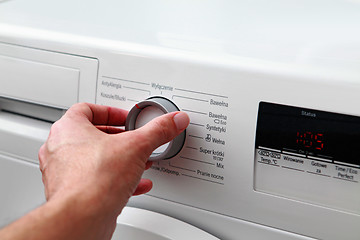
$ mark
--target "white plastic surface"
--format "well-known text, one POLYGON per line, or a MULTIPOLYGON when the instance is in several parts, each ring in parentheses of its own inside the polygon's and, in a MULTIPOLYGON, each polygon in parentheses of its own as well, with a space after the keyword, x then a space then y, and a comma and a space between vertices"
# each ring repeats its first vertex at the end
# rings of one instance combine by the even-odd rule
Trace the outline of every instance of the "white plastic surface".
POLYGON ((93 59, 47 51, 17 46, 9 44, 4 44, 0 42, 0 74, 1 82, 0 95, 16 99, 52 106, 63 108, 67 108, 77 102, 82 101, 94 102, 97 67, 97 60, 93 59))
MULTIPOLYGON (((110 0, 93 3, 83 0, 78 1, 14 0, 0 3, 0 41, 39 49, 95 58, 99 60, 99 70, 88 83, 80 86, 80 93, 97 93, 78 99, 129 109, 136 103, 154 95, 162 95, 172 100, 180 109, 189 113, 191 121, 184 149, 173 159, 156 164, 145 175, 154 182, 154 189, 146 196, 137 197, 132 203, 136 206, 153 209, 200 227, 222 239, 279 239, 302 239, 311 238, 332 240, 345 239, 358 240, 360 233, 360 215, 288 198, 260 192, 254 190, 255 137, 258 105, 260 101, 265 101, 360 116, 358 105, 360 101, 360 61, 360 6, 359 1, 331 0, 305 0, 296 2, 284 0, 222 1, 211 0, 204 2, 184 1, 175 4, 170 1, 120 1, 110 0)), ((332 185, 325 179, 312 177, 301 183, 305 187, 316 181, 319 186, 326 186, 333 192, 332 185)), ((341 189, 336 189, 340 201, 344 196, 341 189)))
POLYGON ((112 238, 112 240, 128 239, 167 240, 178 240, 191 239, 212 240, 216 240, 217 238, 191 225, 168 216, 142 209, 130 207, 125 207, 122 211, 117 220, 117 226, 112 238))
MULTIPOLYGON (((350 68, 355 69, 359 67, 356 63, 360 50, 357 46, 360 39, 360 32, 353 29, 358 29, 360 5, 358 0, 303 0, 296 2, 285 0, 277 0, 269 1, 265 0, 243 1, 234 0, 222 1, 215 0, 201 1, 184 0, 179 3, 163 0, 140 1, 106 0, 90 3, 86 0, 65 0, 56 2, 45 0, 14 0, 1 3, 0 10, 0 23, 10 31, 16 32, 21 31, 33 34, 32 41, 35 45, 47 39, 57 42, 66 39, 80 45, 78 51, 86 51, 86 46, 80 42, 97 43, 100 38, 106 47, 112 48, 127 45, 135 50, 148 51, 143 45, 156 47, 155 52, 159 52, 160 48, 185 51, 193 54, 197 53, 204 56, 213 57, 221 55, 236 56, 293 64, 322 67, 329 67, 339 70, 345 71, 350 68), (19 26, 26 29, 15 29, 19 26)), ((64 47, 56 46, 57 50, 64 47)))
POLYGON ((145 108, 144 108, 139 114, 136 120, 135 127, 136 129, 141 127, 145 125, 147 123, 151 121, 151 120, 164 114, 164 112, 160 109, 154 106, 149 106, 145 108))
POLYGON ((18 58, 9 57, 0 55, 0 77, 5 79, 6 83, 1 88, 0 93, 8 96, 12 96, 37 102, 50 104, 60 106, 69 106, 78 101, 78 91, 80 72, 78 69, 74 69, 56 66, 33 61, 25 60, 18 58))
POLYGON ((46 140, 49 134, 51 125, 50 123, 33 119, 26 117, 0 111, 0 154, 2 153, 13 156, 16 156, 16 158, 31 162, 38 163, 38 151, 41 146, 46 140))
POLYGON ((18 159, 6 156, 0 153, 0 228, 10 223, 45 202, 45 195, 43 191, 43 187, 41 175, 38 165, 18 160, 18 159))

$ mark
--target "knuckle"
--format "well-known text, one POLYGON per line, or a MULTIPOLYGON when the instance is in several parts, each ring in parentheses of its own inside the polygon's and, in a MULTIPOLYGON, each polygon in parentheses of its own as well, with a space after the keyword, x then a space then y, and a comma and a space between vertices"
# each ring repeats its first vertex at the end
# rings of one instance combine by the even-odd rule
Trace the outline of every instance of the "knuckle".
POLYGON ((69 108, 72 109, 83 109, 88 108, 88 107, 87 103, 81 102, 80 103, 76 103, 69 108))
POLYGON ((52 125, 50 129, 50 135, 54 132, 56 132, 60 127, 61 129, 61 120, 59 120, 54 123, 52 125))
POLYGON ((92 112, 90 107, 88 103, 82 102, 80 103, 76 103, 70 107, 67 111, 65 115, 68 117, 72 118, 76 116, 80 113, 85 114, 92 117, 92 112))

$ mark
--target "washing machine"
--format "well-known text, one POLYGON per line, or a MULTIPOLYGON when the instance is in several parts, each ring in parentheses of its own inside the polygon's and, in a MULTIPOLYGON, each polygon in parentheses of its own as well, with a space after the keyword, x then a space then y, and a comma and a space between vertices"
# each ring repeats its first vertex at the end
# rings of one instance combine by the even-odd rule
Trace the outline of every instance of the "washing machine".
POLYGON ((151 168, 143 175, 153 181, 154 187, 149 193, 131 198, 123 213, 118 217, 118 226, 112 238, 143 239, 230 239, 304 240, 317 239, 336 240, 340 239, 357 240, 360 235, 360 162, 356 150, 360 144, 360 67, 360 2, 356 0, 298 1, 281 0, 225 1, 212 0, 175 2, 162 0, 138 1, 109 0, 88 1, 0 0, 0 226, 4 226, 45 202, 36 152, 47 137, 51 125, 75 102, 88 102, 131 110, 136 104, 143 106, 132 119, 166 112, 168 106, 187 112, 191 120, 183 139, 179 143, 166 145, 158 154, 173 153, 167 160, 155 160, 151 168))

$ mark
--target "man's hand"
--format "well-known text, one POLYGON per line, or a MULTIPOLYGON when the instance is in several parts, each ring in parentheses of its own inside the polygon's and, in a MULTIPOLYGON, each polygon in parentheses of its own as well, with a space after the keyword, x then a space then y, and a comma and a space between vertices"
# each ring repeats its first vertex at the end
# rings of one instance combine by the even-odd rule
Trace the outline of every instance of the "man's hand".
POLYGON ((39 152, 40 168, 43 174, 46 197, 48 202, 44 205, 0 232, 0 237, 5 236, 1 239, 23 239, 21 233, 25 232, 26 239, 109 239, 115 227, 116 218, 133 194, 140 194, 148 192, 152 186, 152 181, 140 178, 145 170, 151 165, 146 161, 154 150, 179 135, 189 124, 188 115, 182 112, 173 112, 157 118, 137 130, 125 132, 117 126, 123 126, 127 115, 127 111, 115 108, 83 103, 79 103, 70 108, 63 117, 52 126, 48 140, 41 148, 39 152), (32 234, 26 233, 26 229, 31 230, 32 234))

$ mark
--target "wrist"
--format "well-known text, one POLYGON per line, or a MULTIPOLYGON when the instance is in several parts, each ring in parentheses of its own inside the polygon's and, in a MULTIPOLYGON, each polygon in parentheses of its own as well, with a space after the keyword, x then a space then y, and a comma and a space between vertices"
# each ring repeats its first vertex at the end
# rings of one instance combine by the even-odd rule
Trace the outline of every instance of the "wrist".
POLYGON ((98 210, 100 208, 92 208, 90 204, 77 195, 68 194, 61 197, 53 198, 41 206, 0 231, 0 238, 5 240, 9 239, 14 240, 20 239, 39 240, 55 239, 59 240, 76 239, 80 240, 99 239, 110 239, 116 225, 116 216, 105 214, 98 210))
POLYGON ((68 193, 70 194, 55 197, 42 206, 43 212, 47 213, 45 217, 52 226, 49 226, 49 229, 57 229, 58 232, 54 234, 54 239, 58 239, 57 237, 62 236, 66 239, 109 239, 115 227, 117 214, 109 214, 101 208, 102 204, 98 199, 90 198, 85 194, 80 194, 68 193))
POLYGON ((123 196, 126 191, 119 192, 119 189, 123 190, 120 183, 115 185, 115 182, 120 182, 109 178, 104 177, 97 178, 77 180, 78 184, 64 184, 59 190, 52 194, 47 203, 55 204, 60 204, 66 206, 66 209, 71 209, 80 216, 91 218, 95 216, 109 216, 115 219, 120 213, 122 209, 126 204, 128 199, 132 194, 132 193, 127 194, 130 196, 123 196))

